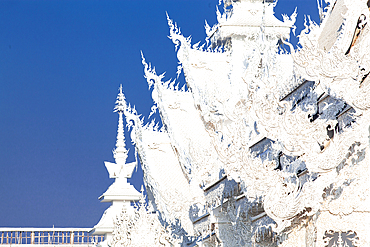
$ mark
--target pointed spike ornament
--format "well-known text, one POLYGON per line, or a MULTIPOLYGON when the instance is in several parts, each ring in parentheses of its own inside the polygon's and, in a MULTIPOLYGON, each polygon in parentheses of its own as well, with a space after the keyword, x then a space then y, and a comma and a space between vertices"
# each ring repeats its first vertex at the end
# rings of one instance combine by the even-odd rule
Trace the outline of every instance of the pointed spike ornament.
POLYGON ((146 205, 146 199, 145 198, 143 184, 141 187, 141 197, 139 201, 139 202, 141 206, 142 207, 146 207, 145 203, 146 205))
POLYGON ((127 108, 125 97, 122 91, 122 85, 120 85, 119 92, 118 97, 117 95, 116 105, 114 109, 114 112, 118 112, 119 116, 117 135, 116 148, 113 152, 115 160, 117 164, 125 164, 128 156, 128 152, 125 145, 125 141, 123 123, 123 113, 127 108))

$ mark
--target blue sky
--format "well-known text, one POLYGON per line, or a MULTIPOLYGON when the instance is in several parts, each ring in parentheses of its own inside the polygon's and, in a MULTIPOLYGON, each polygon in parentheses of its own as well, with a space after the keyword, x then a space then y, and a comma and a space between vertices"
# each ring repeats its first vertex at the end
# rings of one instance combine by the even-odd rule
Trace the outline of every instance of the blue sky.
MULTIPOLYGON (((165 11, 176 22, 185 36, 191 35, 193 43, 205 40, 204 21, 212 25, 216 22, 215 10, 219 0, 130 0, 62 0, 47 1, 35 0, 0 0, 0 165, 1 169, 0 186, 0 226, 69 227, 93 227, 98 221, 109 203, 99 203, 98 198, 114 180, 109 179, 103 161, 113 161, 112 151, 115 145, 118 115, 112 112, 119 85, 122 84, 127 99, 144 117, 148 116, 152 102, 147 83, 143 76, 140 52, 142 50, 147 61, 152 63, 158 73, 166 72, 166 79, 176 77, 177 59, 172 42, 167 38, 168 29, 165 11)), ((281 19, 281 13, 291 14, 298 5, 298 31, 303 28, 303 14, 309 14, 318 22, 316 0, 279 0, 275 11, 277 17, 281 19)), ((142 174, 139 168, 130 181, 139 189, 142 179, 142 174)), ((134 161, 133 148, 129 147, 131 151, 128 161, 134 161)))

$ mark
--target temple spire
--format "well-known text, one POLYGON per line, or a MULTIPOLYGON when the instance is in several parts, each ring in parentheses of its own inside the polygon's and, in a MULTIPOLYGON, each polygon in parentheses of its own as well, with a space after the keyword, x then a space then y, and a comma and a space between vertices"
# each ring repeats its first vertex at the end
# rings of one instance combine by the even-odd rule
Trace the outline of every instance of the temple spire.
POLYGON ((128 152, 125 145, 125 141, 123 123, 123 111, 125 110, 127 106, 125 101, 125 97, 122 91, 122 85, 120 85, 119 92, 118 97, 117 95, 116 105, 114 109, 114 112, 118 112, 119 116, 117 135, 116 148, 113 152, 115 160, 117 164, 125 164, 128 156, 128 152))

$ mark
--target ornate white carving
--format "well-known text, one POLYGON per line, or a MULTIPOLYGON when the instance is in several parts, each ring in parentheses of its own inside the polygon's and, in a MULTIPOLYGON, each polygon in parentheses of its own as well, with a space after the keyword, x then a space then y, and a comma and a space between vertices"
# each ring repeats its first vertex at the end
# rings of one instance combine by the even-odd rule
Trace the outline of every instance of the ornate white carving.
MULTIPOLYGON (((175 80, 163 82, 164 75, 158 75, 143 57, 144 72, 154 100, 151 115, 158 110, 164 127, 160 131, 154 120, 145 126, 134 109, 122 103, 127 125, 132 128, 131 137, 140 156, 144 172, 144 180, 153 204, 164 222, 176 228, 172 233, 184 237, 183 242, 196 242, 214 246, 275 246, 323 246, 326 231, 336 238, 325 242, 345 245, 342 234, 356 232, 356 245, 365 246, 370 242, 365 230, 370 223, 355 223, 361 216, 369 220, 369 182, 365 174, 369 174, 369 144, 370 102, 367 98, 370 93, 370 43, 369 11, 365 1, 338 0, 320 13, 323 19, 320 26, 309 19, 299 37, 301 48, 295 50, 286 40, 295 20, 296 13, 280 22, 273 15, 273 4, 262 1, 225 1, 225 6, 229 6, 223 13, 217 12, 218 24, 210 28, 206 23, 207 45, 191 44, 191 39, 183 36, 173 21, 168 17, 170 32, 169 37, 178 49, 177 55, 188 84, 180 90, 175 80), (279 40, 290 46, 290 53, 285 52, 277 45, 279 40), (257 202, 262 202, 255 215, 252 209, 257 202), (328 30, 335 35, 325 37, 328 30)), ((116 245, 128 225, 133 232, 139 231, 136 224, 150 214, 133 221, 122 216, 117 224, 116 245)))
POLYGON ((123 208, 122 212, 117 218, 115 222, 115 227, 113 233, 113 237, 109 245, 114 247, 131 246, 138 246, 142 247, 151 246, 155 247, 164 246, 181 246, 177 243, 180 241, 173 238, 170 231, 167 227, 163 227, 160 222, 156 213, 148 211, 144 196, 142 194, 142 197, 138 204, 137 204, 135 213, 131 215, 123 208))

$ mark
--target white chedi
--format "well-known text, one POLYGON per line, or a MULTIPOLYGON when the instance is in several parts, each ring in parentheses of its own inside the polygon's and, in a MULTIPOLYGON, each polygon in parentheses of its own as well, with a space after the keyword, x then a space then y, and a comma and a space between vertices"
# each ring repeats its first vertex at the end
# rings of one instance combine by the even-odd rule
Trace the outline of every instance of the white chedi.
POLYGON ((123 120, 123 112, 126 107, 125 99, 122 91, 122 87, 121 85, 114 110, 114 112, 118 112, 119 117, 117 134, 116 149, 113 151, 115 163, 104 161, 105 165, 109 174, 109 178, 116 179, 103 194, 98 198, 103 202, 110 202, 111 206, 106 210, 99 221, 94 227, 92 231, 92 234, 105 236, 105 240, 98 245, 106 247, 111 240, 114 226, 114 220, 121 212, 124 207, 126 214, 133 214, 135 210, 130 203, 140 200, 140 193, 126 180, 131 177, 134 169, 137 165, 137 161, 129 163, 126 162, 128 152, 126 148, 125 142, 123 120))

